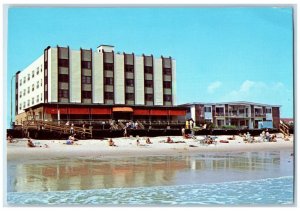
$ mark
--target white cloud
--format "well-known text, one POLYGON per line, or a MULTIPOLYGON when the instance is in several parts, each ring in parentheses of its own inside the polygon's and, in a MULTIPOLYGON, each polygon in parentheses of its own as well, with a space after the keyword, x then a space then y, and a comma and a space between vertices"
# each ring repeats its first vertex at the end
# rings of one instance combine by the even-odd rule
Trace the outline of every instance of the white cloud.
POLYGON ((282 105, 283 110, 288 109, 289 111, 292 107, 293 99, 292 91, 292 87, 288 88, 281 82, 268 82, 254 81, 246 80, 241 84, 239 88, 235 89, 224 95, 221 100, 226 102, 227 101, 247 101, 251 102, 264 103, 278 105, 282 105))
POLYGON ((218 89, 222 84, 222 82, 218 81, 214 81, 216 82, 213 82, 209 85, 207 89, 208 93, 214 93, 216 89, 218 89))

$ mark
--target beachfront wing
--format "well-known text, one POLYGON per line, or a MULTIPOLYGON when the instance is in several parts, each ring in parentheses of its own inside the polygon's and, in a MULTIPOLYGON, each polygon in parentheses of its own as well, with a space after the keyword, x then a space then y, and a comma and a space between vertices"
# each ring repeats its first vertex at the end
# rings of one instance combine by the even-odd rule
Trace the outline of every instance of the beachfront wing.
POLYGON ((271 128, 278 129, 280 122, 280 106, 246 102, 231 102, 227 103, 198 103, 184 104, 180 106, 185 106, 189 107, 186 118, 188 119, 190 118, 194 120, 196 125, 201 126, 199 125, 209 124, 213 126, 213 128, 224 129, 258 129, 271 128))

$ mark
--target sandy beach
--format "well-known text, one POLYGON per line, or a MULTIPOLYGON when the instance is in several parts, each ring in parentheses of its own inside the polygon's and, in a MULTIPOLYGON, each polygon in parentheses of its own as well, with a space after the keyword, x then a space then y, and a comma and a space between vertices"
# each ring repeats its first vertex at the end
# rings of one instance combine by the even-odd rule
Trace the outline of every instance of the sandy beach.
MULTIPOLYGON (((184 143, 163 143, 168 138, 163 136, 150 138, 152 144, 146 144, 146 137, 130 137, 126 138, 122 137, 112 139, 118 147, 112 147, 108 145, 108 139, 99 140, 95 139, 87 140, 78 140, 72 145, 66 145, 66 140, 32 140, 35 144, 42 147, 27 148, 27 139, 16 139, 18 143, 7 143, 7 161, 14 161, 39 160, 55 158, 76 158, 80 157, 87 158, 98 158, 103 156, 108 157, 130 157, 164 155, 171 155, 186 154, 206 152, 223 152, 254 151, 288 149, 293 149, 293 136, 289 137, 289 141, 285 141, 282 136, 282 134, 277 134, 277 142, 262 142, 248 143, 244 142, 242 137, 236 136, 236 140, 228 140, 229 136, 217 136, 216 143, 210 144, 201 144, 199 140, 203 139, 205 136, 196 136, 197 139, 185 139, 180 136, 171 136, 171 139, 175 142, 186 142, 184 143), (139 147, 136 142, 138 138, 140 142, 139 147), (222 139, 228 141, 228 143, 222 143, 222 139), (48 144, 48 148, 44 146, 48 144)), ((255 137, 255 140, 259 140, 259 137, 255 137)))

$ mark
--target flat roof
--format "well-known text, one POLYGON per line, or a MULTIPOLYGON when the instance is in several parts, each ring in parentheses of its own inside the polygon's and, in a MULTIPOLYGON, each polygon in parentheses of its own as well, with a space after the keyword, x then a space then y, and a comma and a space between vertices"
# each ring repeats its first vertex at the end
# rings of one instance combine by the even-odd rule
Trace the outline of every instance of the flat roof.
POLYGON ((277 107, 281 107, 281 105, 274 105, 268 104, 258 103, 243 101, 235 101, 231 102, 221 102, 211 103, 199 102, 195 102, 183 104, 180 105, 187 105, 185 106, 192 105, 201 105, 199 104, 208 105, 222 105, 226 104, 235 105, 249 105, 264 106, 277 107))

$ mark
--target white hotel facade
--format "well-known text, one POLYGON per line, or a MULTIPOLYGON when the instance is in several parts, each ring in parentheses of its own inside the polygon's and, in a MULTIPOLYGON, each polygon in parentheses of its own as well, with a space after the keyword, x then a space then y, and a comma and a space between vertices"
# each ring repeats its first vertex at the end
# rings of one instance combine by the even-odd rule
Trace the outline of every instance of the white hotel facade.
POLYGON ((185 108, 176 106, 176 61, 170 57, 164 57, 154 58, 153 55, 148 56, 123 53, 115 53, 113 46, 105 45, 100 45, 95 52, 91 49, 86 49, 72 50, 68 47, 47 47, 42 55, 27 67, 16 75, 16 98, 15 109, 16 117, 15 124, 19 124, 28 119, 26 112, 33 112, 36 119, 45 120, 54 120, 59 112, 61 119, 71 120, 74 118, 105 119, 117 118, 134 119, 144 119, 150 116, 160 119, 167 119, 172 120, 179 116, 185 116, 186 112, 185 108))

